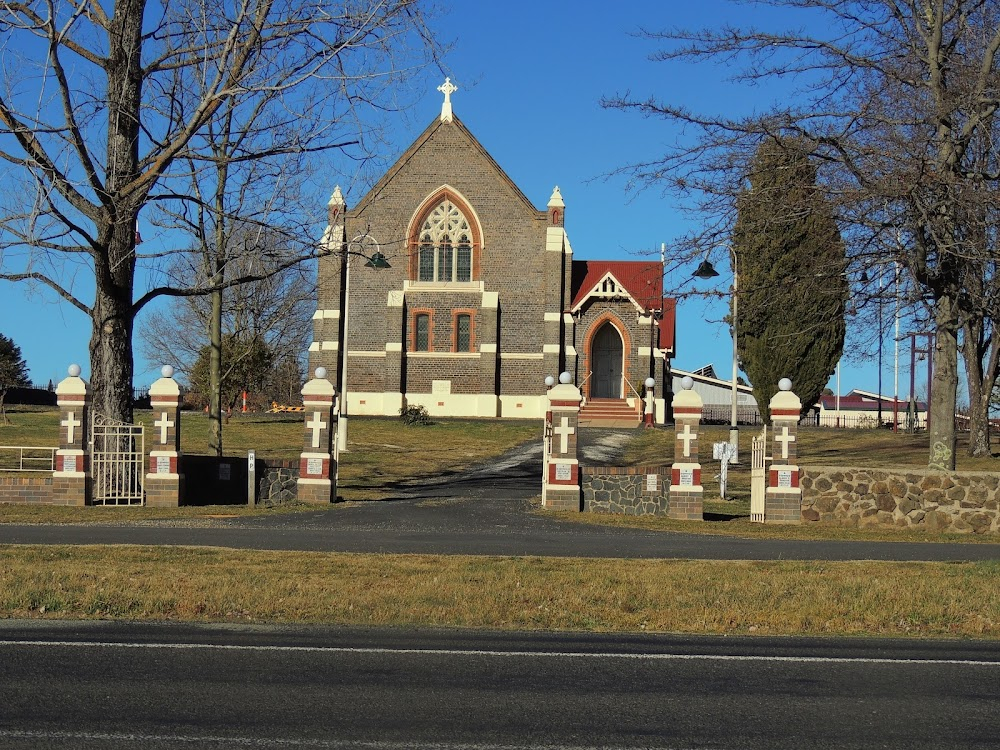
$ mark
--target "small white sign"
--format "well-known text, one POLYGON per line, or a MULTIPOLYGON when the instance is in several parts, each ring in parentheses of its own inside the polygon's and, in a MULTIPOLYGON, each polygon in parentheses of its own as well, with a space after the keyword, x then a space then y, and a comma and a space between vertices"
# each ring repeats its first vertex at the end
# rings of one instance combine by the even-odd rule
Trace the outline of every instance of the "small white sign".
POLYGON ((251 473, 255 470, 255 463, 256 459, 255 455, 255 451, 251 450, 248 453, 248 468, 251 473))
POLYGON ((646 474, 646 492, 656 492, 658 488, 658 474, 646 474))
POLYGON ((694 469, 679 469, 679 486, 694 486, 694 469))
POLYGON ((561 464, 556 464, 555 477, 557 481, 571 481, 572 477, 572 468, 570 464, 561 464))
POLYGON ((307 474, 311 476, 322 475, 323 471, 323 459, 319 458, 309 458, 307 461, 307 474))
POLYGON ((792 470, 777 470, 777 487, 782 488, 792 488, 792 470))
POLYGON ((158 456, 156 459, 156 474, 170 474, 171 472, 170 467, 170 456, 158 456))
POLYGON ((77 472, 77 455, 73 454, 63 456, 63 472, 77 472))
POLYGON ((432 380, 432 394, 439 395, 446 395, 451 394, 451 380, 432 380))
POLYGON ((218 477, 220 481, 230 481, 231 477, 231 465, 227 463, 219 464, 219 473, 218 477))

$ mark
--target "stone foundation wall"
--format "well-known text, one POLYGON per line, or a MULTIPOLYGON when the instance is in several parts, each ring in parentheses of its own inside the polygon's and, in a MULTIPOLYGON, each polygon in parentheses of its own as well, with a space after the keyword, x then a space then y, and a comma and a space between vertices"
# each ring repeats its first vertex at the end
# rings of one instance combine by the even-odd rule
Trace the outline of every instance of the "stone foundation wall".
POLYGON ((257 502, 268 506, 297 501, 297 480, 299 476, 299 459, 269 459, 267 460, 258 460, 256 469, 258 476, 258 491, 257 502))
POLYGON ((581 467, 581 480, 583 499, 583 510, 587 512, 638 515, 648 514, 665 515, 669 509, 670 467, 598 467, 581 467), (655 490, 647 490, 650 475, 656 477, 655 490))
POLYGON ((51 474, 37 476, 25 477, 0 477, 0 503, 33 504, 54 504, 51 474))
POLYGON ((881 525, 963 533, 1000 533, 1000 474, 981 472, 965 472, 945 473, 927 470, 910 469, 905 471, 843 467, 812 466, 802 469, 801 484, 803 490, 802 521, 831 521, 853 526, 868 526, 881 525))

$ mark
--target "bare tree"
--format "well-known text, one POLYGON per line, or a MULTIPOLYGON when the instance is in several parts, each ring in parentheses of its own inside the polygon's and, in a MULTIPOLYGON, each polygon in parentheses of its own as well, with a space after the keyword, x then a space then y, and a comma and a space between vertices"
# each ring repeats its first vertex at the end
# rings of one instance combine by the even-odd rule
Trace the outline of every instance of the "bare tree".
MULTIPOLYGON (((279 370, 285 375, 301 372, 300 361, 308 346, 312 331, 312 316, 315 306, 315 286, 310 267, 296 266, 255 281, 235 286, 227 294, 220 312, 220 347, 228 355, 219 359, 221 367, 217 376, 209 375, 210 364, 204 366, 200 381, 193 376, 201 360, 210 360, 213 347, 208 333, 216 313, 216 301, 214 295, 191 297, 178 300, 167 309, 148 313, 141 325, 143 354, 150 360, 174 364, 190 386, 205 389, 203 393, 211 403, 212 393, 217 393, 221 401, 220 412, 234 405, 233 391, 224 392, 223 384, 235 382, 234 377, 245 370, 245 362, 258 356, 260 344, 264 346, 275 372, 279 370)), ((172 271, 179 281, 204 272, 200 255, 191 254, 176 258, 172 271)), ((228 270, 236 276, 245 275, 241 265, 262 263, 249 253, 235 255, 228 270)), ((276 397, 269 372, 260 372, 256 386, 268 388, 267 398, 276 397)), ((221 456, 222 439, 209 445, 221 456)), ((294 389, 297 395, 300 383, 294 389)), ((237 393, 245 386, 240 384, 237 393)))
POLYGON ((728 26, 697 31, 643 32, 666 46, 655 58, 662 61, 718 61, 730 67, 735 81, 757 85, 792 80, 800 84, 795 92, 760 112, 738 118, 695 113, 681 105, 626 95, 608 99, 604 104, 696 128, 698 135, 657 159, 625 169, 638 184, 660 184, 693 198, 710 220, 704 234, 727 234, 732 224, 732 202, 743 182, 747 160, 762 140, 789 135, 803 141, 821 163, 819 176, 838 217, 855 272, 898 262, 932 311, 936 345, 932 398, 929 466, 954 469, 958 337, 963 325, 983 313, 962 285, 970 265, 984 262, 995 249, 978 243, 970 226, 972 183, 997 184, 998 170, 977 160, 977 141, 986 142, 993 131, 998 104, 998 51, 1000 47, 1000 7, 991 0, 767 0, 746 4, 775 6, 804 25, 798 30, 769 31, 728 26), (902 232, 902 242, 894 242, 897 229, 902 232))
MULTIPOLYGON (((210 278, 189 287, 155 282, 143 289, 136 284, 163 259, 137 253, 136 218, 145 204, 188 194, 183 169, 208 164, 198 137, 237 103, 240 108, 258 108, 283 124, 272 143, 251 143, 233 158, 247 162, 278 153, 315 153, 365 139, 366 115, 395 105, 400 83, 438 53, 427 27, 422 0, 236 0, 219 3, 189 0, 152 5, 143 0, 120 0, 109 10, 95 0, 0 1, 0 31, 4 36, 2 90, 0 94, 0 159, 7 164, 7 178, 19 189, 7 191, 0 214, 0 279, 32 280, 49 288, 92 318, 90 357, 95 407, 112 418, 130 418, 134 321, 139 311, 156 296, 196 296, 261 276, 210 278)), ((309 247, 310 256, 329 252, 326 247, 309 247)))

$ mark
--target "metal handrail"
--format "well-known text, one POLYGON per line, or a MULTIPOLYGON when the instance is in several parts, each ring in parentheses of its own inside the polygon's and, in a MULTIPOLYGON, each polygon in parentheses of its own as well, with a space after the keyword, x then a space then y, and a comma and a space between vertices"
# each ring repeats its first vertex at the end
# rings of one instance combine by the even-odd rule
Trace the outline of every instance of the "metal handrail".
POLYGON ((628 379, 627 376, 623 376, 624 381, 628 386, 631 391, 635 394, 636 400, 636 410, 641 413, 641 411, 643 404, 643 399, 640 393, 639 393, 628 379))
POLYGON ((587 402, 587 398, 584 394, 584 390, 583 385, 589 380, 593 373, 593 371, 590 371, 579 385, 579 389, 581 393, 582 399, 581 403, 581 407, 585 406, 587 402))
POLYGON ((55 470, 55 454, 58 449, 50 446, 0 446, 0 452, 7 451, 18 451, 17 468, 0 466, 0 471, 21 472, 50 472, 55 470), (49 455, 33 456, 26 456, 24 452, 38 452, 49 455), (29 464, 39 464, 43 465, 39 468, 32 468, 29 464))

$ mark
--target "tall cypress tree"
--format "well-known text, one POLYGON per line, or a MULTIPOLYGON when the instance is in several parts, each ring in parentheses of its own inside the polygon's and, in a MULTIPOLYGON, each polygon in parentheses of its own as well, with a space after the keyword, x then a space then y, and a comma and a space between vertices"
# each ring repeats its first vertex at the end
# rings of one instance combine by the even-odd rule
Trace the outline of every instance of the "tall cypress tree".
POLYGON ((752 384, 761 413, 769 419, 769 403, 783 377, 791 378, 794 392, 801 398, 804 410, 814 405, 842 355, 845 336, 845 305, 849 292, 844 244, 832 213, 816 186, 816 170, 803 146, 793 139, 771 139, 760 145, 751 166, 748 189, 738 198, 738 216, 733 238, 738 274, 738 306, 737 333, 742 366, 752 384))

